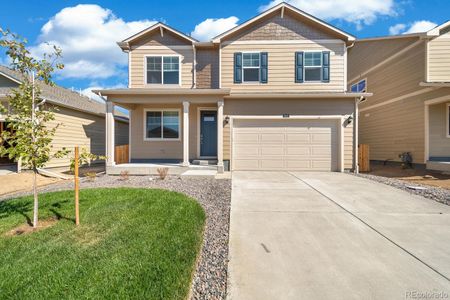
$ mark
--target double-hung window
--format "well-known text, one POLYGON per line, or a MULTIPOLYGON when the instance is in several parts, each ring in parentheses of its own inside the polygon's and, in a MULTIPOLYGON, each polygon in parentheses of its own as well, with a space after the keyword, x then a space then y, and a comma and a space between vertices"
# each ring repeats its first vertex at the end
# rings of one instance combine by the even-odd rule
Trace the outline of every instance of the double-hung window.
POLYGON ((179 139, 180 135, 180 119, 178 110, 147 110, 145 113, 145 140, 175 140, 179 139))
POLYGON ((180 70, 180 60, 179 56, 146 56, 146 84, 179 84, 180 70))
POLYGON ((318 82, 322 81, 322 52, 305 52, 304 55, 304 81, 309 82, 318 82))
POLYGON ((260 66, 261 68, 260 59, 260 53, 244 53, 242 54, 243 62, 242 66, 243 78, 243 82, 259 82, 260 80, 260 66))
POLYGON ((364 79, 352 85, 351 86, 351 92, 358 93, 363 93, 367 91, 367 88, 366 79, 364 79))

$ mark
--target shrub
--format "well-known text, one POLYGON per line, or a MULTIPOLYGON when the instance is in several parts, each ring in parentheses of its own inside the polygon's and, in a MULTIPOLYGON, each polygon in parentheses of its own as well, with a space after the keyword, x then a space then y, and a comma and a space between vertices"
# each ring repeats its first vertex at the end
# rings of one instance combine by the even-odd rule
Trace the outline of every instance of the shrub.
POLYGON ((120 174, 121 180, 126 181, 129 179, 129 171, 124 171, 126 170, 120 172, 120 174))
POLYGON ((90 182, 94 182, 97 176, 98 175, 94 172, 86 172, 85 174, 88 179, 90 182))

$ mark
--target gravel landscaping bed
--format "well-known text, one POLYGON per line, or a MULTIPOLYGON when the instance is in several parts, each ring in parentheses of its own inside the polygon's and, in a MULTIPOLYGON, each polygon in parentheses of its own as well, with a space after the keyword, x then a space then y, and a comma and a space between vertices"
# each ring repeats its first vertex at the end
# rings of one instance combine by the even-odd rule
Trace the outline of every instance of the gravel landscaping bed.
MULTIPOLYGON (((196 271, 193 280, 191 295, 191 299, 226 299, 226 293, 228 253, 229 224, 231 193, 231 180, 225 179, 199 178, 187 179, 176 176, 168 176, 165 180, 161 180, 156 177, 150 176, 130 176, 128 180, 124 180, 118 176, 101 175, 92 182, 85 178, 81 178, 80 188, 118 187, 136 187, 159 188, 171 190, 186 194, 196 199, 203 207, 207 215, 206 225, 203 244, 196 271)), ((55 191, 73 188, 73 182, 65 181, 48 186, 39 189, 40 193, 45 192, 55 191)), ((0 197, 0 201, 31 194, 28 191, 0 197)))
POLYGON ((450 191, 442 188, 435 187, 422 185, 415 183, 408 182, 397 179, 380 176, 373 175, 360 173, 361 174, 354 175, 376 181, 382 183, 404 190, 412 194, 422 196, 447 205, 450 205, 450 191), (418 189, 414 189, 408 188, 412 186, 417 186, 425 188, 424 190, 418 189))

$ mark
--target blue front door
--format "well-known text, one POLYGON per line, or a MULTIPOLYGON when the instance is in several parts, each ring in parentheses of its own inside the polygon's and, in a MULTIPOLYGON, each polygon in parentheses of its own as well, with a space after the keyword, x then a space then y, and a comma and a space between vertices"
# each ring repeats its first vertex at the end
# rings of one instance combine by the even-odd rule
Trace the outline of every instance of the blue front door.
POLYGON ((200 114, 200 157, 217 157, 217 111, 201 111, 200 114))

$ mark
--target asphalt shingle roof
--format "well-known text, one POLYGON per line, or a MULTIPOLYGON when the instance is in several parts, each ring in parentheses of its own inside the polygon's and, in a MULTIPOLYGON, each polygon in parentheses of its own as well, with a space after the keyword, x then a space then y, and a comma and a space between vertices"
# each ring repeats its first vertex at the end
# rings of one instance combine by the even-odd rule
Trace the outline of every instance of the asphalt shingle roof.
MULTIPOLYGON (((40 81, 38 81, 42 94, 42 98, 46 99, 50 102, 54 104, 63 106, 83 111, 90 113, 99 114, 105 114, 106 109, 106 105, 95 100, 93 100, 79 93, 56 85, 54 86, 50 86, 40 81)), ((11 69, 4 66, 0 65, 0 76, 2 73, 20 82, 23 76, 20 72, 11 69)), ((8 94, 12 88, 4 87, 0 87, 0 94, 8 94)), ((127 117, 124 113, 122 117, 127 117)))

